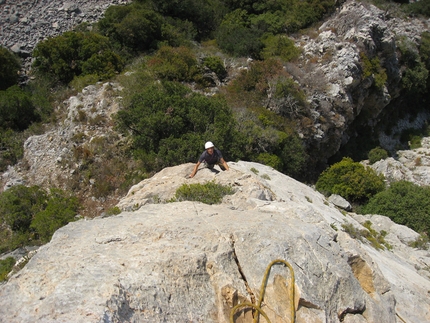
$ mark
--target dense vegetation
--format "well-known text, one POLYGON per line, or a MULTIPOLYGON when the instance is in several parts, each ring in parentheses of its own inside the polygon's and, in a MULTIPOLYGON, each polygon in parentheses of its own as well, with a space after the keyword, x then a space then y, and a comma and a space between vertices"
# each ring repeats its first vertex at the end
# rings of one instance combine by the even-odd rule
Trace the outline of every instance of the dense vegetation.
MULTIPOLYGON (((113 136, 94 140, 91 146, 84 144, 85 134, 77 133, 74 139, 74 159, 67 162, 81 165, 65 184, 74 194, 87 187, 90 179, 96 179, 93 194, 100 199, 123 192, 136 177, 140 179, 164 167, 195 160, 202 150, 202 143, 210 139, 222 150, 227 160, 247 160, 261 162, 299 179, 308 178, 309 151, 296 131, 299 123, 304 129, 311 116, 305 94, 284 67, 298 57, 301 51, 288 36, 313 25, 335 9, 336 0, 206 0, 169 1, 165 0, 135 0, 131 5, 110 7, 100 21, 92 26, 84 24, 62 35, 42 41, 35 47, 33 73, 37 80, 18 85, 20 60, 7 49, 0 47, 0 171, 19 161, 23 154, 23 142, 27 136, 44 131, 39 124, 62 119, 52 109, 68 95, 98 81, 114 79, 122 84, 124 109, 115 118, 116 128, 131 141, 131 145, 117 146, 118 138, 113 136), (254 59, 236 75, 230 74, 231 62, 246 62, 248 57, 254 59), (214 87, 221 83, 225 85, 212 96, 214 87)), ((29 242, 40 243, 48 241, 55 229, 73 219, 77 209, 76 198, 55 189, 48 193, 37 187, 24 188, 20 186, 5 192, 0 196, 1 222, 0 250, 8 250, 29 242)), ((323 173, 317 183, 317 188, 326 193, 337 193, 357 203, 365 203, 383 189, 380 178, 349 159, 323 173)), ((403 71, 402 84, 404 97, 414 103, 411 108, 421 106, 429 91, 430 49, 430 33, 423 33, 419 46, 407 39, 397 39, 403 71)), ((362 53, 363 77, 374 77, 376 88, 380 90, 388 81, 383 58, 366 56, 362 53)), ((428 1, 420 1, 413 4, 399 6, 405 14, 430 16, 428 1)), ((386 154, 372 145, 356 154, 357 148, 345 155, 376 160, 386 154)), ((389 1, 375 1, 378 5, 387 8, 393 4, 389 1)))
POLYGON ((2 228, 0 231, 0 253, 11 250, 25 245, 45 243, 49 241, 55 231, 69 222, 74 221, 78 210, 79 204, 77 198, 58 189, 51 189, 49 193, 37 186, 27 187, 23 185, 16 185, 0 194, 0 220, 2 224, 2 228))
POLYGON ((316 189, 327 195, 333 194, 337 194, 352 202, 363 204, 376 194, 384 190, 385 186, 383 176, 377 175, 373 169, 364 166, 358 162, 354 162, 351 158, 345 158, 340 162, 336 163, 322 173, 318 179, 316 185, 316 189))
POLYGON ((430 233, 430 187, 421 187, 412 183, 404 181, 400 181, 391 184, 389 188, 373 196, 360 212, 367 214, 381 214, 389 217, 395 222, 409 227, 418 232, 430 233))

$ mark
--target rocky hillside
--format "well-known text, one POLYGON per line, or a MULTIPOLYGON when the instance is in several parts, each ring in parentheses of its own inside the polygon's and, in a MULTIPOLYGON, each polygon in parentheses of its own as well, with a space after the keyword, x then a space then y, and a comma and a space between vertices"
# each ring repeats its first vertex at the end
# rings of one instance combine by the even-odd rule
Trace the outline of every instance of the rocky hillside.
MULTIPOLYGON (((194 164, 186 164, 166 169, 133 187, 118 205, 124 212, 115 216, 71 223, 56 232, 51 242, 41 248, 23 269, 0 288, 0 322, 228 322, 233 306, 245 302, 256 302, 260 296, 260 286, 267 266, 275 259, 286 260, 294 269, 295 281, 293 285, 290 273, 281 263, 275 264, 270 271, 262 307, 272 322, 291 322, 290 304, 294 304, 297 323, 328 322, 428 322, 430 318, 428 293, 430 289, 429 252, 409 248, 408 243, 416 239, 418 234, 381 216, 362 216, 340 210, 313 189, 270 168, 256 163, 230 163, 230 171, 223 172, 201 169, 193 179, 187 178, 194 164), (208 205, 197 202, 164 202, 174 197, 175 189, 184 183, 205 183, 209 181, 231 186, 236 193, 224 197, 221 205, 208 205), (351 238, 346 227, 367 230, 360 224, 371 220, 373 230, 387 232, 385 239, 392 249, 376 249, 363 237, 351 238), (294 300, 289 294, 292 285, 295 292, 294 300)), ((251 312, 239 309, 234 322, 252 322, 251 312)))
POLYGON ((48 37, 57 36, 64 32, 72 29, 79 24, 84 23, 92 24, 102 17, 106 9, 111 5, 117 5, 131 2, 127 0, 94 0, 86 1, 82 0, 74 1, 68 1, 56 0, 52 1, 44 0, 29 1, 25 0, 0 0, 0 44, 10 49, 25 59, 30 57, 32 51, 38 42, 48 37))
POLYGON ((393 120, 384 113, 388 109, 393 113, 393 105, 400 96, 402 72, 405 67, 401 65, 399 58, 399 40, 403 37, 418 44, 421 33, 428 30, 428 21, 420 19, 400 19, 391 14, 391 10, 383 11, 372 5, 356 1, 347 1, 316 30, 297 38, 295 43, 304 49, 299 64, 291 64, 286 67, 307 93, 310 104, 310 120, 304 120, 301 128, 302 134, 311 150, 315 152, 315 159, 323 161, 331 157, 352 138, 356 138, 358 130, 365 126, 373 130, 381 145, 394 154, 399 144, 398 135, 405 129, 422 127, 428 118, 428 114, 419 115, 412 123, 406 113, 403 120, 393 120), (362 54, 368 57, 378 57, 387 75, 387 82, 381 87, 375 87, 376 73, 365 76, 362 54), (392 134, 388 136, 377 126, 386 122, 391 121, 392 134))

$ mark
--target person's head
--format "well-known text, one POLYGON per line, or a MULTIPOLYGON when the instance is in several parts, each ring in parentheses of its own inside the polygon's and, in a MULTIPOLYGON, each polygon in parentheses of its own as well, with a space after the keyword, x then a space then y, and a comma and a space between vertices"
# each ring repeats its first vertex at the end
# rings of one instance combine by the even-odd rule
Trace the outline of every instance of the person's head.
POLYGON ((209 141, 205 143, 205 148, 208 153, 212 155, 214 150, 214 144, 211 142, 209 141))

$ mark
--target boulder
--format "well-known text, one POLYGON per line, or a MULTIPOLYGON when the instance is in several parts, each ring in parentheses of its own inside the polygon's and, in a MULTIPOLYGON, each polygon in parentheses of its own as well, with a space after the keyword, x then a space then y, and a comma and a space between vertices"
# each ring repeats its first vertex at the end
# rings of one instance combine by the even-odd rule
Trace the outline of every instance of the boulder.
MULTIPOLYGON (((351 238, 342 224, 364 229, 353 216, 346 216, 310 187, 263 165, 247 162, 230 163, 230 171, 200 169, 193 179, 186 178, 195 164, 186 164, 166 169, 130 189, 129 193, 117 206, 125 211, 115 216, 73 222, 58 230, 49 243, 41 248, 25 267, 0 288, 0 317, 7 322, 228 322, 233 306, 246 302, 256 302, 264 291, 263 309, 272 322, 291 322, 291 304, 295 307, 296 322, 397 322, 399 316, 410 322, 430 321, 428 309, 430 304, 427 293, 430 289, 430 280, 415 267, 416 259, 398 252, 395 245, 391 251, 374 249, 368 242, 351 238), (224 197, 220 205, 209 205, 190 201, 165 203, 173 198, 177 188, 184 184, 203 184, 209 181, 231 186, 236 193, 224 197), (283 262, 276 262, 269 272, 265 290, 260 288, 269 264, 278 259, 285 261, 292 267, 296 281, 283 262), (294 285, 295 298, 289 293, 294 285)), ((251 322, 252 318, 249 307, 236 310, 235 322, 251 322)), ((412 256, 416 251, 402 243, 402 248, 412 256)), ((421 260, 429 261, 427 256, 420 254, 421 260)))

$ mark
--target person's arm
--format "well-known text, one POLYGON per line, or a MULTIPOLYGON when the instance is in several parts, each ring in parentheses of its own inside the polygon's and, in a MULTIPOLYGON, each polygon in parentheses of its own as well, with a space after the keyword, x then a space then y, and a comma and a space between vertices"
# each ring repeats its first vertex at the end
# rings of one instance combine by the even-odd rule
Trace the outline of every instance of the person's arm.
POLYGON ((199 161, 198 161, 195 166, 192 173, 188 176, 191 178, 193 178, 195 175, 197 171, 199 166, 200 166, 201 162, 199 161))
POLYGON ((229 170, 229 167, 225 160, 224 160, 221 156, 220 161, 226 170, 229 170))

